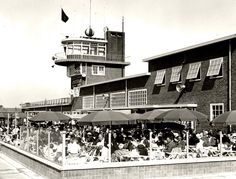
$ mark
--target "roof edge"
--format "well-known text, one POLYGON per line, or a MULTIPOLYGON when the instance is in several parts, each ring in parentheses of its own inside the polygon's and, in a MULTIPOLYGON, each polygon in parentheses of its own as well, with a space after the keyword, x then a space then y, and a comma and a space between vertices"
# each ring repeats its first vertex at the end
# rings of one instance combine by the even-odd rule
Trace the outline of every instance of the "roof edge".
POLYGON ((136 78, 144 76, 149 76, 152 74, 149 72, 145 73, 144 73, 133 75, 128 76, 114 79, 100 82, 90 84, 81 86, 80 88, 82 88, 94 86, 102 84, 114 82, 118 81, 125 80, 133 78, 136 78))
POLYGON ((234 34, 227 36, 223 37, 208 41, 198 44, 194 45, 179 49, 165 53, 158 55, 153 56, 143 59, 143 62, 147 62, 160 58, 171 55, 179 53, 197 48, 209 45, 220 42, 228 40, 235 38, 236 38, 236 34, 234 34))

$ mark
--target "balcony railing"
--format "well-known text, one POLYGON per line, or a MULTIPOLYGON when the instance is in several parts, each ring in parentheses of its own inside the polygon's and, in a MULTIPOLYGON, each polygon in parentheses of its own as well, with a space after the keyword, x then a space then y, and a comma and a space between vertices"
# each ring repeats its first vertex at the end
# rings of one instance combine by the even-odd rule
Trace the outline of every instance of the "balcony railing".
POLYGON ((64 98, 54 99, 41 101, 28 103, 21 104, 21 107, 24 108, 40 107, 49 106, 65 105, 67 105, 71 104, 71 98, 67 97, 69 98, 64 98))
POLYGON ((67 55, 67 59, 85 59, 100 60, 105 60, 105 56, 93 55, 85 54, 81 55, 77 54, 70 54, 72 55, 67 55))

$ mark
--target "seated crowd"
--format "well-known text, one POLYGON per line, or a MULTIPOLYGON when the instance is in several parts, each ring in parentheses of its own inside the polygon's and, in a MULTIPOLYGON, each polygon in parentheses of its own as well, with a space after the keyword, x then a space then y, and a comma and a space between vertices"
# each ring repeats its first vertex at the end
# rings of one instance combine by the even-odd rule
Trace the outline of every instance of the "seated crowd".
POLYGON ((197 134, 190 130, 189 131, 189 151, 187 151, 186 130, 175 130, 166 128, 162 129, 149 129, 140 125, 134 125, 131 127, 122 127, 120 126, 110 130, 108 126, 83 126, 67 124, 68 125, 56 125, 48 124, 46 125, 38 125, 32 126, 27 133, 26 128, 14 127, 7 132, 6 127, 1 127, 1 140, 5 142, 19 147, 22 149, 38 155, 55 162, 60 163, 62 162, 63 147, 62 143, 62 131, 64 131, 66 135, 65 148, 65 153, 67 161, 92 162, 98 161, 101 162, 108 162, 110 158, 111 162, 130 161, 156 160, 161 159, 174 159, 187 158, 187 154, 188 152, 188 157, 195 157, 224 156, 234 156, 236 151, 236 136, 234 133, 228 134, 223 134, 222 140, 218 131, 214 132, 210 131, 203 131, 197 134), (109 146, 109 139, 108 135, 111 130, 111 143, 109 146), (220 141, 222 141, 222 145, 220 145, 220 141), (50 132, 50 137, 47 136, 50 132))

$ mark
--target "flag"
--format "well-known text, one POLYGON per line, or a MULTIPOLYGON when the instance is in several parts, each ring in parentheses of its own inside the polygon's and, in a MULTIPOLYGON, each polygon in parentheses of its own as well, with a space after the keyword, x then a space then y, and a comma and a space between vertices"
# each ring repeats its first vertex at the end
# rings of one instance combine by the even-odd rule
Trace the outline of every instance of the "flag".
POLYGON ((61 11, 61 20, 66 23, 69 19, 69 18, 66 14, 62 8, 61 11))

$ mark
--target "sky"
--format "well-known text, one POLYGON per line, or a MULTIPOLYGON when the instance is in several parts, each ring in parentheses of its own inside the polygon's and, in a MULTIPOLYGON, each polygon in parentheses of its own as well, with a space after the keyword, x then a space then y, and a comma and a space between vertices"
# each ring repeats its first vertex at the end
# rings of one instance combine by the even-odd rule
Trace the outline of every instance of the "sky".
MULTIPOLYGON (((89 0, 0 0, 0 83, 0 105, 7 107, 19 107, 21 103, 41 101, 47 99, 53 99, 65 97, 69 97, 70 87, 70 80, 66 75, 66 68, 59 66, 51 67, 54 63, 52 60, 52 56, 63 51, 61 44, 61 40, 67 35, 71 37, 78 37, 84 35, 84 31, 89 25, 89 0), (69 17, 67 23, 61 22, 61 7, 69 17)), ((190 46, 229 35, 236 34, 236 0, 91 0, 91 26, 95 32, 95 37, 104 37, 103 30, 106 26, 111 30, 118 31, 122 31, 122 16, 124 16, 124 28, 126 36, 125 43, 126 48, 125 51, 126 61, 132 64, 126 68, 126 76, 148 72, 147 65, 142 59, 190 46)))

